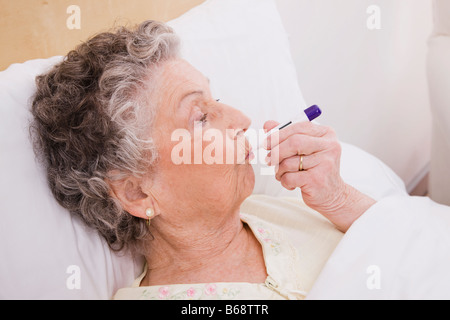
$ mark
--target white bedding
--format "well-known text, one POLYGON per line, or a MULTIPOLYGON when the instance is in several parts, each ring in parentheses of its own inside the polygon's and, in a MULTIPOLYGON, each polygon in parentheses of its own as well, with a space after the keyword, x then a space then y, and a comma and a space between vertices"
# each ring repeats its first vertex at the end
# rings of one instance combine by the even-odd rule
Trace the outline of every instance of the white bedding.
POLYGON ((323 269, 307 298, 312 299, 450 299, 450 207, 440 205, 424 197, 394 196, 382 199, 355 222, 343 238, 323 269))

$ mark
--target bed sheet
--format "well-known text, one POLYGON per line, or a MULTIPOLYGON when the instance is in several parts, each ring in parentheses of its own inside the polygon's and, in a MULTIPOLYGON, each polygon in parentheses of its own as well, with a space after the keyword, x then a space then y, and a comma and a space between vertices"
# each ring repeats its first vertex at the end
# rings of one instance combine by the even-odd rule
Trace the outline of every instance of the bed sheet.
POLYGON ((382 199, 359 218, 346 233, 327 262, 309 294, 307 299, 434 299, 450 299, 450 208, 436 203, 426 197, 393 196, 382 199))

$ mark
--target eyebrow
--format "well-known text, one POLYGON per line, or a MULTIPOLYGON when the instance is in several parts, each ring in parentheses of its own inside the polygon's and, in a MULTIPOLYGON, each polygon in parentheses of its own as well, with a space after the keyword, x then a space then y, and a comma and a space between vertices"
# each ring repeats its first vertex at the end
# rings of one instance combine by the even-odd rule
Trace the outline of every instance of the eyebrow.
POLYGON ((186 98, 192 95, 202 95, 205 93, 201 90, 195 90, 197 91, 193 91, 189 92, 182 96, 182 99, 181 97, 179 107, 181 106, 181 102, 186 98))

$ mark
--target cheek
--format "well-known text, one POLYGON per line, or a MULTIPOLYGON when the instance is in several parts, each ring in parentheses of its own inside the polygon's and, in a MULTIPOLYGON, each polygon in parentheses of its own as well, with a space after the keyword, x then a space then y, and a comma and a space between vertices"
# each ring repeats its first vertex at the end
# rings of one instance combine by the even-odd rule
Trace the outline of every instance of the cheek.
POLYGON ((245 163, 246 155, 247 155, 245 138, 243 135, 237 138, 231 138, 230 134, 226 134, 224 140, 223 150, 224 154, 224 164, 234 165, 236 164, 241 165, 245 163))
MULTIPOLYGON (((186 144, 184 160, 183 163, 191 163, 201 165, 219 165, 224 164, 229 165, 242 164, 245 162, 246 154, 246 144, 245 137, 239 138, 240 139, 233 138, 230 132, 223 131, 215 128, 209 128, 202 130, 194 130, 192 139, 185 139, 190 141, 186 144)), ((179 153, 176 149, 174 153, 177 157, 179 153)))
POLYGON ((235 172, 231 166, 225 165, 183 165, 178 167, 173 180, 176 185, 175 187, 180 198, 188 199, 190 203, 200 202, 204 205, 210 204, 214 206, 223 207, 232 202, 236 192, 238 183, 235 172))
POLYGON ((195 184, 201 198, 205 203, 209 203, 215 207, 225 208, 239 204, 252 193, 254 185, 254 174, 251 166, 244 165, 240 166, 228 165, 216 165, 201 169, 204 169, 198 174, 202 177, 195 184))
POLYGON ((246 156, 244 135, 235 139, 229 131, 217 130, 213 135, 213 139, 205 139, 208 129, 204 129, 201 133, 186 130, 186 135, 174 136, 169 132, 159 136, 157 141, 159 156, 158 174, 161 178, 162 185, 171 186, 169 191, 175 195, 184 197, 188 195, 213 200, 246 194, 251 194, 254 186, 254 174, 251 165, 243 164, 246 156), (216 140, 221 142, 214 144, 216 140))

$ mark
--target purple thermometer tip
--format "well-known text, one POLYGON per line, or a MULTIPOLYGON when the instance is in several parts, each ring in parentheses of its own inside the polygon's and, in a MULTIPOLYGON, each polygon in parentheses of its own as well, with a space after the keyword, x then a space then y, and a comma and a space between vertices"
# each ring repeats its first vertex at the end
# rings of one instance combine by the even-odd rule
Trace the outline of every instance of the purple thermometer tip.
POLYGON ((311 121, 315 119, 320 116, 322 112, 320 108, 316 105, 314 105, 304 110, 304 111, 307 116, 310 122, 311 121))

